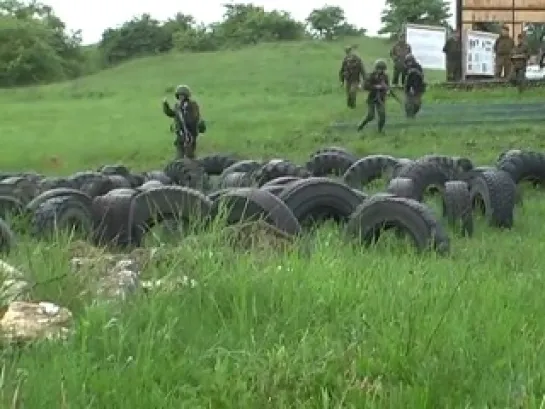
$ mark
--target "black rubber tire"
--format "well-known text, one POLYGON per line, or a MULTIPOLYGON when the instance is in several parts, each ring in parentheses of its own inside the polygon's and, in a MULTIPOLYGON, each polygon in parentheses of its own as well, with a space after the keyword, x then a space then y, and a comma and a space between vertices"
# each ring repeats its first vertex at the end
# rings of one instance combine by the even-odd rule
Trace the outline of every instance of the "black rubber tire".
POLYGON ((285 188, 281 193, 279 197, 287 206, 292 212, 302 226, 307 227, 326 220, 332 220, 342 223, 347 222, 353 212, 361 203, 364 198, 353 189, 342 183, 326 178, 310 178, 294 182, 285 188))
POLYGON ((129 222, 132 227, 133 234, 132 245, 140 246, 146 233, 157 224, 167 220, 177 223, 182 222, 188 226, 199 228, 203 228, 207 226, 210 221, 211 208, 213 202, 199 191, 188 188, 176 186, 163 186, 140 192, 134 197, 131 204, 129 222))
POLYGON ((224 170, 238 161, 233 154, 215 154, 200 158, 198 161, 208 175, 216 176, 221 174, 224 170))
POLYGON ((305 178, 310 176, 310 172, 306 169, 287 160, 271 160, 265 164, 255 172, 255 179, 259 187, 262 186, 268 182, 279 178, 288 176, 300 178, 305 178))
POLYGON ((130 212, 132 201, 140 192, 134 189, 116 189, 109 192, 105 195, 94 198, 92 204, 92 211, 94 222, 94 229, 93 242, 98 246, 108 246, 124 248, 133 246, 133 235, 132 226, 130 222, 130 212))
POLYGON ((36 237, 44 237, 51 238, 60 231, 66 231, 76 228, 82 237, 89 237, 92 233, 94 223, 90 204, 85 205, 83 202, 74 196, 63 196, 51 197, 40 204, 33 214, 31 225, 32 234, 36 237))
POLYGON ((356 238, 359 243, 368 246, 372 244, 379 238, 382 231, 387 229, 394 228, 400 231, 404 231, 412 238, 417 250, 422 251, 433 249, 439 254, 444 255, 450 251, 450 241, 446 231, 440 222, 435 217, 431 209, 427 206, 417 201, 405 198, 401 198, 386 194, 379 194, 371 197, 364 201, 354 212, 346 226, 346 233, 348 238, 356 238))
POLYGON ((232 172, 222 177, 218 186, 219 189, 232 188, 246 187, 250 187, 254 184, 254 180, 251 174, 244 172, 232 172))
POLYGON ((198 190, 202 192, 207 192, 210 188, 210 180, 208 175, 198 161, 185 158, 181 159, 178 159, 171 162, 165 166, 164 173, 177 185, 187 187, 198 190))
POLYGON ((514 223, 514 211, 515 205, 516 187, 515 183, 509 174, 503 171, 486 171, 471 180, 470 186, 470 191, 472 207, 475 210, 480 210, 486 218, 489 225, 501 228, 512 228, 514 223))
POLYGON ((398 165, 398 160, 392 156, 386 155, 371 155, 363 158, 354 163, 345 173, 343 176, 345 183, 349 186, 356 189, 362 189, 367 185, 375 180, 382 178, 387 172, 393 172, 394 168, 398 165))
POLYGON ((353 157, 344 153, 336 152, 324 152, 313 156, 312 156, 306 164, 306 168, 314 177, 322 177, 330 175, 337 176, 341 176, 356 162, 356 158, 353 157))
POLYGON ((445 188, 443 194, 442 207, 443 215, 447 220, 449 225, 459 232, 464 237, 471 237, 474 233, 474 224, 470 191, 469 185, 463 181, 450 181, 445 184, 445 188))
POLYGON ((414 185, 414 200, 423 201, 426 192, 432 188, 441 192, 444 188, 444 184, 449 180, 448 176, 440 167, 433 163, 425 162, 415 162, 403 168, 399 173, 397 177, 407 178, 412 180, 414 185))
POLYGON ((387 193, 400 197, 408 198, 416 200, 415 192, 415 188, 413 180, 408 178, 397 177, 390 180, 389 184, 387 188, 387 193))
POLYGON ((81 191, 77 189, 67 188, 58 188, 46 191, 36 197, 30 202, 25 206, 25 212, 32 213, 36 211, 40 205, 46 201, 55 197, 68 196, 72 196, 80 200, 84 206, 91 206, 92 201, 92 197, 81 191))
POLYGON ((221 217, 227 225, 231 225, 242 222, 254 221, 260 219, 289 235, 299 235, 301 232, 301 227, 297 219, 289 208, 283 201, 268 191, 255 188, 242 188, 230 190, 226 192, 213 202, 212 213, 213 217, 221 217))

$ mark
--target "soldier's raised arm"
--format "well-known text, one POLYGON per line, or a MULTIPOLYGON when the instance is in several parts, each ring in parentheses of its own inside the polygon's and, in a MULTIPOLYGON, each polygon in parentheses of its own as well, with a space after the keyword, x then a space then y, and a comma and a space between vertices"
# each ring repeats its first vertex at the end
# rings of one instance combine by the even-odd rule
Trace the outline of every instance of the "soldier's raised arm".
POLYGON ((168 117, 173 118, 175 117, 175 113, 170 106, 168 102, 165 98, 162 103, 162 109, 164 114, 168 117))

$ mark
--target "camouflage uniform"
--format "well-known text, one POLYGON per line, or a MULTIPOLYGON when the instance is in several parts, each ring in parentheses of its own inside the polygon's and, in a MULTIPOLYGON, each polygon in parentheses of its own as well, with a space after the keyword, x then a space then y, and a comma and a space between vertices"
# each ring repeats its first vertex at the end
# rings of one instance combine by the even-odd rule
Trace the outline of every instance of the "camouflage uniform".
POLYGON ((495 59, 495 78, 509 78, 511 73, 512 68, 511 59, 511 55, 515 44, 513 40, 509 34, 509 30, 503 27, 502 34, 497 39, 494 45, 495 59))
POLYGON ((345 87, 347 102, 347 106, 350 108, 356 108, 356 103, 357 93, 360 83, 365 77, 365 71, 363 62, 359 56, 353 54, 351 47, 346 47, 345 52, 346 54, 342 62, 339 72, 339 80, 345 87))
POLYGON ((175 96, 177 101, 172 109, 166 100, 163 101, 163 111, 165 115, 175 120, 174 125, 171 129, 177 134, 174 143, 177 150, 177 155, 179 158, 186 157, 193 159, 196 153, 197 134, 206 132, 206 126, 200 115, 200 108, 197 102, 191 98, 191 91, 186 85, 181 85, 176 88, 175 96), (189 135, 184 135, 186 130, 189 135))
POLYGON ((390 52, 390 56, 394 62, 393 73, 393 84, 391 84, 395 86, 399 85, 399 81, 401 78, 401 84, 404 85, 405 83, 406 72, 405 71, 404 62, 407 55, 413 53, 410 45, 406 43, 405 36, 401 36, 398 41, 393 47, 390 52))
POLYGON ((513 67, 513 71, 511 77, 512 82, 519 87, 519 91, 523 89, 526 81, 526 73, 528 61, 530 57, 530 50, 525 38, 522 34, 518 36, 518 44, 512 49, 510 57, 513 67))
POLYGON ((461 65, 462 45, 460 38, 459 32, 455 32, 454 35, 448 38, 443 48, 443 53, 445 53, 446 59, 446 69, 447 81, 458 81, 462 79, 461 65))
POLYGON ((386 122, 386 98, 390 84, 388 76, 386 72, 387 67, 385 62, 382 60, 378 60, 375 64, 375 69, 366 79, 364 83, 364 89, 369 92, 367 99, 367 103, 368 111, 367 115, 359 125, 357 129, 359 132, 369 123, 375 119, 375 114, 378 114, 378 131, 382 133, 386 122))
POLYGON ((426 90, 426 84, 424 81, 424 73, 422 67, 416 60, 412 54, 408 54, 405 64, 407 75, 404 91, 405 95, 405 110, 407 118, 414 118, 421 108, 422 102, 422 96, 426 90))

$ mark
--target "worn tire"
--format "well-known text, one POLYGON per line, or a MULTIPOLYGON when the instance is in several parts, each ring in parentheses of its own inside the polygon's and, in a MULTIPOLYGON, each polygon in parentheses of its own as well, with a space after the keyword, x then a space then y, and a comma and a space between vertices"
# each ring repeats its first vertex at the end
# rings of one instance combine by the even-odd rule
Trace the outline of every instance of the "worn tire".
POLYGON ((394 196, 408 198, 412 199, 416 199, 415 192, 415 188, 413 180, 408 178, 397 177, 390 180, 389 184, 387 188, 387 193, 394 195, 394 196))
POLYGON ((345 183, 349 186, 356 189, 361 189, 373 181, 381 178, 388 172, 393 172, 394 168, 398 165, 398 160, 392 156, 386 155, 371 155, 363 158, 354 163, 345 173, 343 176, 345 183))
POLYGON ((334 220, 337 222, 346 222, 350 217, 353 212, 362 201, 363 197, 345 184, 326 178, 309 178, 292 183, 283 190, 279 197, 287 206, 292 212, 302 226, 306 226, 327 220, 334 220))
POLYGON ((516 187, 515 183, 509 174, 503 171, 486 171, 472 179, 470 186, 471 203, 474 210, 480 210, 484 215, 489 225, 502 228, 512 228, 514 223, 514 212, 516 191, 516 187))
POLYGON ((518 184, 524 181, 528 181, 535 184, 543 185, 545 181, 545 154, 539 152, 527 151, 510 151, 498 162, 496 167, 500 170, 507 172, 512 178, 515 183, 518 184))
POLYGON ((216 154, 203 157, 197 160, 204 169, 207 174, 215 176, 220 175, 224 170, 238 161, 232 154, 216 154))
POLYGON ((154 225, 159 224, 165 221, 172 221, 176 224, 182 222, 186 225, 194 227, 204 227, 209 223, 212 205, 212 201, 200 192, 196 190, 188 188, 176 186, 163 186, 143 191, 136 195, 131 202, 129 223, 133 227, 131 229, 134 233, 132 243, 134 245, 140 246, 145 235, 154 225))
POLYGON ((255 188, 241 188, 239 189, 233 189, 221 195, 213 204, 211 213, 215 217, 224 217, 225 223, 229 225, 250 221, 255 221, 260 219, 289 235, 299 235, 301 232, 301 227, 297 219, 289 208, 284 202, 268 191, 255 188))
POLYGON ((356 162, 356 158, 350 155, 333 151, 331 152, 325 152, 312 156, 306 164, 306 168, 314 177, 322 177, 330 175, 341 176, 356 162))
POLYGON ((450 181, 445 184, 445 188, 443 193, 442 204, 443 217, 447 219, 449 225, 459 231, 462 236, 467 237, 473 236, 474 230, 474 226, 471 197, 469 185, 463 181, 450 181))
POLYGON ((177 185, 187 187, 198 190, 202 192, 207 192, 210 188, 210 179, 204 168, 197 161, 185 158, 181 159, 178 159, 171 162, 165 166, 164 173, 177 185))
POLYGON ((275 179, 288 176, 300 178, 305 178, 310 176, 310 172, 306 169, 287 160, 271 160, 265 164, 255 172, 255 179, 259 187, 262 186, 266 183, 275 179))
POLYGON ((144 184, 145 182, 154 181, 158 181, 162 183, 164 185, 168 185, 172 184, 172 180, 163 172, 165 171, 157 170, 151 170, 153 171, 145 172, 144 175, 144 184))
POLYGON ((93 241, 97 246, 130 247, 133 245, 133 238, 134 234, 130 220, 130 212, 132 201, 140 192, 134 189, 115 189, 102 196, 94 197, 92 204, 92 211, 95 229, 93 237, 93 241))
POLYGON ((435 217, 431 209, 422 203, 411 199, 401 198, 386 194, 372 196, 364 201, 354 212, 346 226, 346 233, 348 238, 355 238, 362 244, 368 246, 374 243, 380 236, 382 230, 393 228, 404 231, 412 238, 417 250, 422 251, 433 249, 439 254, 447 254, 450 249, 450 241, 446 231, 440 222, 435 217))
POLYGON ((444 189, 444 184, 449 180, 448 176, 440 167, 433 163, 427 162, 415 162, 400 170, 397 177, 407 178, 412 180, 414 185, 414 200, 423 201, 425 193, 431 188, 435 188, 436 190, 441 191, 444 189))
POLYGON ((31 224, 31 230, 33 235, 39 237, 46 237, 50 238, 60 231, 75 229, 83 236, 89 237, 93 230, 93 224, 92 209, 90 204, 85 204, 73 195, 63 196, 51 197, 40 204, 33 214, 31 224))
POLYGON ((246 187, 250 187, 254 184, 254 180, 251 174, 244 172, 232 172, 224 176, 220 181, 220 183, 218 186, 219 189, 230 188, 246 187))
POLYGON ((46 191, 41 194, 28 203, 25 208, 26 212, 32 213, 36 211, 41 204, 50 199, 57 197, 67 196, 71 196, 80 200, 83 206, 91 206, 92 202, 92 197, 81 191, 77 189, 67 188, 57 188, 50 190, 46 191))

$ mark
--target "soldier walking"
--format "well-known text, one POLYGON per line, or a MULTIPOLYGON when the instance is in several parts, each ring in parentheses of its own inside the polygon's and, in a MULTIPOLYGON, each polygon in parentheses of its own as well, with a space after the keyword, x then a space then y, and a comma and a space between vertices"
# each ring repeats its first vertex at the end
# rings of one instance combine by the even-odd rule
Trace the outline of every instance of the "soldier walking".
POLYGON ((357 93, 360 86, 360 82, 365 79, 365 71, 363 63, 360 57, 353 52, 353 47, 345 47, 345 56, 342 62, 339 72, 339 79, 341 83, 345 87, 347 106, 353 110, 356 106, 357 93))

